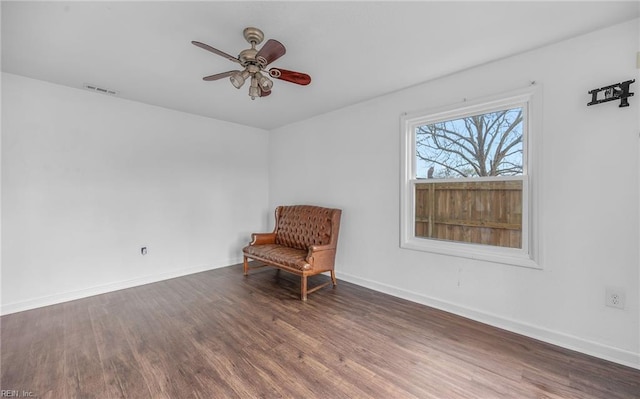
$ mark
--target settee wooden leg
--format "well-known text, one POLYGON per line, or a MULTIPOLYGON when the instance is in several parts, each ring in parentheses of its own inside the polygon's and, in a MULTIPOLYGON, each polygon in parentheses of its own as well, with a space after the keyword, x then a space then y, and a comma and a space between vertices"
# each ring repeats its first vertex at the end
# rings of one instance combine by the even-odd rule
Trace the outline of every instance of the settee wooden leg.
POLYGON ((307 299, 307 276, 305 275, 304 274, 301 278, 301 299, 302 301, 306 301, 307 299))
POLYGON ((329 272, 331 273, 331 277, 332 283, 334 287, 337 285, 337 281, 336 279, 335 272, 336 271, 332 270, 329 272))
POLYGON ((244 276, 247 276, 248 274, 249 269, 247 257, 245 255, 244 257, 243 268, 243 272, 244 276))

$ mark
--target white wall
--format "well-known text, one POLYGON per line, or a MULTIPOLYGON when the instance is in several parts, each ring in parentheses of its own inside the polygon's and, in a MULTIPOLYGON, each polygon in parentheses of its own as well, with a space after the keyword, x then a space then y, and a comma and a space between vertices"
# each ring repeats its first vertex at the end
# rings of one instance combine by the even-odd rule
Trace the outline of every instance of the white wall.
POLYGON ((587 108, 588 90, 639 76, 634 62, 639 47, 638 20, 427 83, 270 132, 259 130, 2 73, 2 259, 1 282, 2 314, 235 263, 251 231, 265 231, 277 204, 311 203, 344 209, 338 257, 338 277, 568 347, 640 368, 639 250, 640 237, 639 82, 632 85, 631 107, 621 110, 614 102, 587 108), (543 271, 399 249, 399 116, 403 112, 440 106, 524 87, 534 80, 543 87, 543 114, 540 214, 543 271), (627 308, 620 310, 604 307, 604 291, 607 286, 623 287, 626 292, 627 308), (149 255, 139 255, 141 245, 149 246, 149 255))
POLYGON ((241 262, 241 247, 247 243, 252 231, 262 231, 267 226, 268 166, 268 131, 228 123, 8 74, 2 75, 2 314, 241 262), (148 255, 142 256, 139 249, 148 246, 148 255))
MULTIPOLYGON (((343 208, 343 215, 337 262, 337 277, 450 311, 554 343, 640 368, 639 285, 639 223, 638 96, 631 98, 629 108, 618 108, 617 102, 588 107, 590 89, 638 77, 635 61, 638 45, 638 20, 472 69, 272 131, 270 143, 270 205, 308 203, 343 208), (409 250, 399 249, 400 113, 437 107, 526 87, 532 80, 542 86, 543 108, 542 131, 538 131, 541 146, 540 213, 542 271, 409 250), (604 307, 606 286, 622 287, 626 292, 626 310, 604 307)), ((640 95, 640 83, 636 82, 631 90, 640 95)))

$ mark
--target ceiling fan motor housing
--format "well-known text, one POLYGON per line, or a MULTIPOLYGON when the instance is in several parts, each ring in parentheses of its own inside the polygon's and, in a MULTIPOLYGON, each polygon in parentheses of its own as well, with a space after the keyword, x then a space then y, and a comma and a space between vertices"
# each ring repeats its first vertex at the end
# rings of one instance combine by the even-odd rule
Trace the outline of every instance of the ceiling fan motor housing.
POLYGON ((250 48, 252 49, 246 49, 240 52, 238 56, 239 62, 240 60, 241 65, 246 66, 257 63, 256 62, 256 55, 258 51, 254 48, 250 48))

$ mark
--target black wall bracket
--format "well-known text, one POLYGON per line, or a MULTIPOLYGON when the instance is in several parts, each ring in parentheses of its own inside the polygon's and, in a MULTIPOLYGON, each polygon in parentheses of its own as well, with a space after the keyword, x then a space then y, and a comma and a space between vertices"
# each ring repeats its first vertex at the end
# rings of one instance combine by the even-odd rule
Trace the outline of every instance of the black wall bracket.
POLYGON ((590 90, 588 93, 592 95, 592 101, 587 104, 589 106, 611 101, 620 99, 620 103, 619 107, 628 107, 629 105, 627 98, 632 96, 635 94, 629 91, 629 86, 636 81, 635 79, 607 86, 597 89, 590 90), (603 98, 598 99, 599 93, 602 93, 603 98))

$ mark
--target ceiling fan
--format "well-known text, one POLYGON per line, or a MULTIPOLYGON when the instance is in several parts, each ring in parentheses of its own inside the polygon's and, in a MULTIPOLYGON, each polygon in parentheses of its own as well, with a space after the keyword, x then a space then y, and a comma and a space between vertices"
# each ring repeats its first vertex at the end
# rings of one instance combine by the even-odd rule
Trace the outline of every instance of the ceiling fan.
POLYGON ((277 68, 271 68, 267 71, 266 66, 284 55, 286 51, 285 47, 278 40, 270 39, 258 51, 255 47, 264 40, 264 34, 260 29, 253 27, 246 27, 243 32, 244 38, 251 44, 251 48, 242 50, 237 58, 213 47, 197 41, 190 42, 199 47, 228 59, 241 65, 244 70, 234 70, 203 77, 204 81, 213 81, 228 77, 235 88, 240 89, 249 78, 250 80, 249 95, 253 100, 257 97, 265 97, 271 94, 273 82, 269 77, 301 85, 308 85, 311 81, 311 77, 304 73, 277 68))

